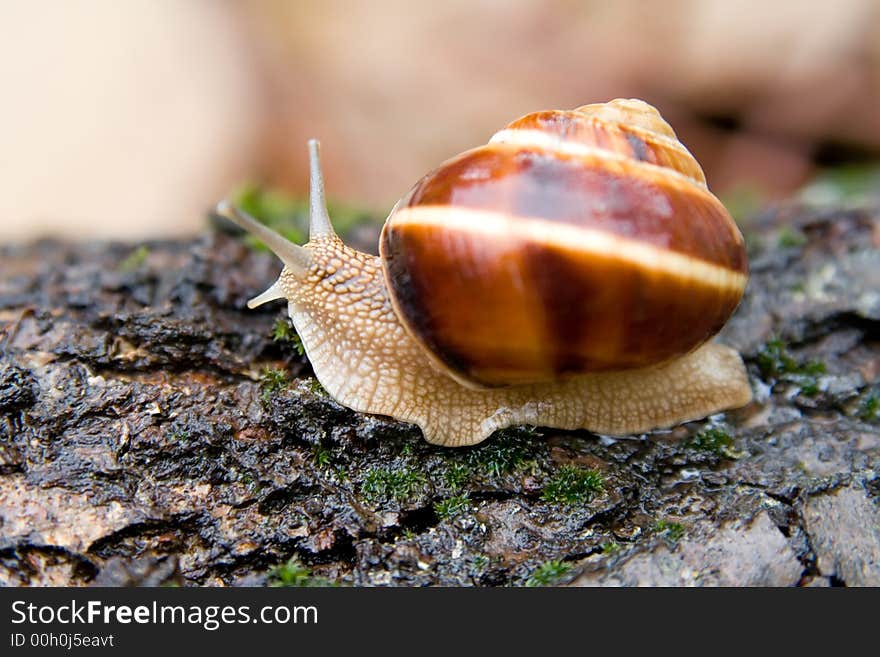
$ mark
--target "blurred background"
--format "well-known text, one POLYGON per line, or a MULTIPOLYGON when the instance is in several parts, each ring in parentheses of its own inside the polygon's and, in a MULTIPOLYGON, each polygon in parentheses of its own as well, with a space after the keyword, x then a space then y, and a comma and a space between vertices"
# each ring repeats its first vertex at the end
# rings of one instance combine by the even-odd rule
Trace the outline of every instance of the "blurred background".
POLYGON ((448 157, 483 142, 512 119, 536 109, 565 108, 621 97, 641 97, 657 106, 705 168, 711 188, 732 205, 761 203, 809 190, 820 196, 829 177, 880 187, 880 1, 738 0, 595 1, 587 0, 448 0, 444 2, 312 0, 66 0, 0 0, 0 76, 5 86, 0 111, 3 192, 0 196, 0 242, 21 241, 41 237, 134 239, 192 234, 204 228, 206 212, 220 197, 247 189, 271 189, 296 199, 306 190, 306 139, 317 136, 322 142, 328 192, 333 198, 382 216, 417 179, 448 157))

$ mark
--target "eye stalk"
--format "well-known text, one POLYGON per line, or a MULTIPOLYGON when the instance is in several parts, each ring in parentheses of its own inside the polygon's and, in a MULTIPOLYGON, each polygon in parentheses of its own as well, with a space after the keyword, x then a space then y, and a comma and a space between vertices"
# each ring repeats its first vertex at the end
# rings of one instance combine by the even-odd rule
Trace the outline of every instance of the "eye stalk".
POLYGON ((317 139, 310 139, 308 143, 310 167, 310 216, 309 237, 310 241, 328 237, 336 237, 327 209, 325 197, 323 177, 320 160, 320 145, 317 139))
MULTIPOLYGON (((228 200, 223 200, 215 207, 215 213, 233 222, 265 243, 282 261, 287 269, 298 275, 304 274, 312 265, 312 255, 307 248, 293 243, 283 237, 237 207, 228 200)), ((308 141, 310 168, 310 215, 309 238, 310 242, 336 237, 327 209, 320 159, 320 144, 315 138, 308 141)), ((248 307, 253 308, 268 302, 287 297, 280 279, 263 293, 248 301, 248 307)))
POLYGON ((227 200, 222 200, 215 208, 216 214, 230 220, 265 243, 282 261, 288 268, 298 273, 303 273, 309 268, 311 260, 309 252, 303 247, 291 242, 242 211, 227 200))
MULTIPOLYGON (((215 208, 215 213, 233 222, 265 243, 284 263, 291 270, 301 273, 308 269, 311 263, 311 258, 307 249, 287 240, 261 223, 253 217, 244 212, 228 200, 222 200, 215 208)), ((320 144, 315 138, 308 141, 310 168, 310 211, 309 242, 336 236, 327 210, 320 159, 320 144)))

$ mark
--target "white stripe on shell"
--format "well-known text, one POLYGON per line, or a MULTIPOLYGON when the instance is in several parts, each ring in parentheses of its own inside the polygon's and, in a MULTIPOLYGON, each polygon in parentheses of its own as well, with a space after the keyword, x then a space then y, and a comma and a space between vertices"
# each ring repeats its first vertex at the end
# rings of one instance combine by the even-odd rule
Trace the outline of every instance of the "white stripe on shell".
POLYGON ((600 230, 560 223, 550 223, 538 217, 513 217, 504 213, 453 206, 433 205, 399 208, 390 220, 396 226, 430 226, 480 235, 490 240, 500 241, 509 240, 537 242, 568 250, 593 253, 600 257, 617 259, 653 271, 661 272, 723 290, 743 292, 748 278, 742 273, 678 252, 600 230))
MULTIPOLYGON (((515 146, 541 148, 573 156, 583 156, 622 162, 632 166, 634 170, 639 171, 649 172, 653 175, 660 174, 670 176, 673 180, 684 181, 703 190, 708 189, 704 181, 698 180, 671 168, 631 158, 621 153, 564 139, 554 134, 535 129, 504 129, 493 135, 488 143, 515 146)), ((682 152, 692 157, 688 151, 681 146, 682 152)))

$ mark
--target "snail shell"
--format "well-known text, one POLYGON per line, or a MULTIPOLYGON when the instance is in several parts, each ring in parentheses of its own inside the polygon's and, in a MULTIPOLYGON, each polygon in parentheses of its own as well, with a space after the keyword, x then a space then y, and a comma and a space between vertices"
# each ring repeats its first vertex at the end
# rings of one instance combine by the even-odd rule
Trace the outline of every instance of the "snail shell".
POLYGON ((708 190, 702 169, 654 107, 642 101, 621 99, 565 111, 541 111, 516 119, 485 144, 452 158, 420 180, 393 209, 383 229, 380 245, 387 285, 397 314, 434 363, 466 386, 492 386, 550 381, 578 374, 648 367, 689 353, 717 333, 738 305, 747 282, 747 262, 742 236, 722 203, 708 190))

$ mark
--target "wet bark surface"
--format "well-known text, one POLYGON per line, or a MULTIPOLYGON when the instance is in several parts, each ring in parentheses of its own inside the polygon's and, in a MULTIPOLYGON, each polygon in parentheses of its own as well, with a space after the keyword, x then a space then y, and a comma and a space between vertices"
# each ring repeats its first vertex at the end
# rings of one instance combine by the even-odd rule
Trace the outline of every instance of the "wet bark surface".
POLYGON ((243 304, 273 280, 279 268, 272 256, 251 250, 233 236, 213 231, 194 241, 133 245, 41 243, 0 249, 0 583, 8 585, 106 584, 260 585, 280 582, 385 585, 661 584, 666 585, 880 585, 880 383, 880 210, 821 210, 785 206, 753 218, 748 227, 752 275, 746 298, 720 339, 742 350, 756 396, 751 406, 670 430, 622 439, 528 427, 501 431, 477 448, 447 449, 427 445, 415 427, 341 408, 323 392, 289 334, 280 302, 250 312, 243 304))

